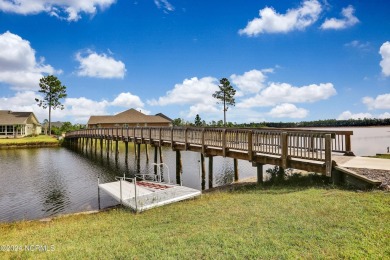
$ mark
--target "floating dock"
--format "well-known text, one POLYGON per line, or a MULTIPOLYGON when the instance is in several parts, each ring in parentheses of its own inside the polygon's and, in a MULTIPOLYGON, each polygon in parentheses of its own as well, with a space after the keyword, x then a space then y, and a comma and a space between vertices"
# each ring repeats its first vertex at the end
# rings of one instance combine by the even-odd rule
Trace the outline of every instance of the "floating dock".
POLYGON ((123 205, 132 209, 137 212, 141 212, 153 208, 196 197, 201 195, 201 191, 194 189, 188 187, 170 184, 148 181, 136 181, 135 179, 121 178, 120 180, 102 184, 98 184, 99 188, 105 191, 123 205))

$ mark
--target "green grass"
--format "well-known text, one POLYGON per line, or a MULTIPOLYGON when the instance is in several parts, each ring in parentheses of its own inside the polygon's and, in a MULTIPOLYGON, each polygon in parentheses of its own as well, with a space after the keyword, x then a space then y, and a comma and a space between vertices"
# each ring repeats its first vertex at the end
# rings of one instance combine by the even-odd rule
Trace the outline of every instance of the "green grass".
POLYGON ((390 159, 390 154, 379 154, 375 156, 370 156, 373 158, 389 159, 390 159))
POLYGON ((45 135, 41 135, 33 137, 13 138, 0 138, 0 146, 24 145, 33 144, 57 144, 60 142, 54 137, 53 137, 45 135))
POLYGON ((148 259, 289 259, 303 258, 316 259, 338 259, 342 258, 363 259, 390 259, 390 200, 389 193, 380 191, 368 192, 358 192, 328 188, 271 187, 266 189, 253 185, 229 190, 206 193, 199 198, 158 208, 139 214, 134 214, 124 208, 120 208, 96 214, 67 216, 56 218, 49 222, 32 221, 7 224, 0 224, 0 245, 41 245, 54 246, 54 251, 48 252, 0 252, 0 258, 48 258, 85 259, 89 258, 148 259))

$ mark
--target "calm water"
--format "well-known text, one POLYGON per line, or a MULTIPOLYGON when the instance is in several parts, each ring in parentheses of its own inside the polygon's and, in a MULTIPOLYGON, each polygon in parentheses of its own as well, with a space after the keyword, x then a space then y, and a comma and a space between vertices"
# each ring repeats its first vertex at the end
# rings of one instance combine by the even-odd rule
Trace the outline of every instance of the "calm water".
POLYGON ((351 138, 352 150, 356 155, 361 156, 374 155, 378 153, 387 153, 387 147, 390 147, 390 127, 348 127, 343 128, 313 128, 315 129, 338 130, 342 131, 344 130, 349 131, 353 131, 353 134, 351 138))
MULTIPOLYGON (((99 176, 102 182, 114 181, 116 176, 125 175, 131 176, 138 171, 142 173, 153 173, 153 148, 149 149, 150 162, 147 162, 145 149, 141 150, 141 158, 139 168, 135 160, 134 149, 130 147, 129 152, 128 162, 126 163, 122 149, 116 162, 112 153, 108 160, 105 153, 101 157, 99 149, 96 154, 91 151, 84 152, 62 148, 20 149, 10 150, 0 150, 0 222, 6 222, 27 219, 37 219, 62 214, 98 209, 97 186, 97 180, 99 176)), ((352 149, 356 155, 373 155, 377 153, 385 153, 390 145, 390 127, 380 127, 376 128, 339 128, 335 130, 353 130, 352 143, 352 149)), ((200 177, 200 154, 192 152, 182 152, 183 173, 182 180, 184 185, 201 190, 200 177)), ((233 180, 233 158, 214 157, 214 186, 226 184, 233 180)), ((170 179, 175 182, 175 153, 166 147, 163 151, 163 159, 170 169, 170 179)), ((239 172, 240 178, 256 176, 256 169, 249 162, 239 160, 239 172)), ((117 202, 101 191, 101 208, 108 207, 117 204, 117 202)), ((164 178, 168 179, 168 171, 164 169, 164 178)), ((207 177, 208 161, 206 157, 205 162, 207 177)), ((209 182, 206 178, 206 187, 209 182)))
MULTIPOLYGON (((115 176, 132 176, 138 171, 142 173, 153 173, 153 149, 149 148, 150 163, 146 159, 146 152, 142 146, 140 163, 138 168, 133 150, 130 146, 127 164, 124 157, 124 151, 121 150, 117 161, 115 161, 113 152, 108 159, 104 151, 102 157, 99 149, 96 154, 91 150, 82 152, 65 148, 18 149, 10 150, 0 150, 0 176, 1 180, 0 189, 0 222, 7 222, 28 219, 37 219, 62 214, 98 209, 97 182, 99 176, 101 182, 115 181, 115 176)), ((182 152, 183 173, 182 180, 184 185, 201 190, 200 177, 200 154, 192 152, 182 152)), ((233 181, 233 159, 218 157, 214 157, 214 186, 225 184, 233 181)), ((170 169, 170 180, 175 182, 175 164, 176 160, 175 153, 168 149, 163 149, 163 159, 170 169)), ((239 168, 240 178, 246 178, 255 175, 256 171, 249 162, 239 160, 239 168)), ((101 208, 117 205, 116 201, 101 191, 101 208)), ((167 181, 169 171, 165 169, 163 173, 167 181)), ((208 159, 206 158, 205 162, 207 172, 208 159)))

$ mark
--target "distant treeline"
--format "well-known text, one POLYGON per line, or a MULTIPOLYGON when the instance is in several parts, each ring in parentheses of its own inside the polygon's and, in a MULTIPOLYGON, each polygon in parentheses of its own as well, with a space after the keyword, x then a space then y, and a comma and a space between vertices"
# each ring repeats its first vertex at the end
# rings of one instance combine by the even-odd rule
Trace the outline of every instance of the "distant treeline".
POLYGON ((248 123, 240 124, 241 127, 258 127, 262 126, 269 127, 283 128, 300 127, 345 127, 368 126, 390 126, 390 118, 383 119, 367 118, 362 119, 358 119, 340 120, 333 119, 321 120, 312 121, 292 122, 272 122, 252 123, 248 123))
MULTIPOLYGON (((261 122, 243 123, 239 124, 231 122, 227 122, 227 127, 257 128, 262 127, 288 128, 301 127, 346 127, 369 126, 390 126, 390 118, 383 119, 369 118, 365 118, 363 119, 357 119, 341 120, 331 119, 311 121, 293 122, 261 122)), ((178 118, 172 121, 175 126, 181 126, 218 127, 223 127, 223 123, 222 120, 216 122, 214 121, 207 123, 199 118, 193 122, 183 120, 183 119, 178 118)))

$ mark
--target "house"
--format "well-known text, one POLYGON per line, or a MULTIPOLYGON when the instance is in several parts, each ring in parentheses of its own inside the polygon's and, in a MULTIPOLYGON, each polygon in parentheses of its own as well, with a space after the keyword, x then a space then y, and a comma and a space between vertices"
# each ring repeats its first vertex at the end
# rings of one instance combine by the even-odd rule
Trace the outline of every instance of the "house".
POLYGON ((125 127, 165 127, 172 126, 172 120, 165 116, 157 115, 146 115, 134 109, 130 109, 115 115, 111 116, 91 116, 88 121, 87 128, 102 128, 125 127))
POLYGON ((41 133, 41 126, 37 118, 33 112, 14 112, 7 110, 0 110, 0 138, 9 137, 21 137, 29 135, 37 135, 41 133))

